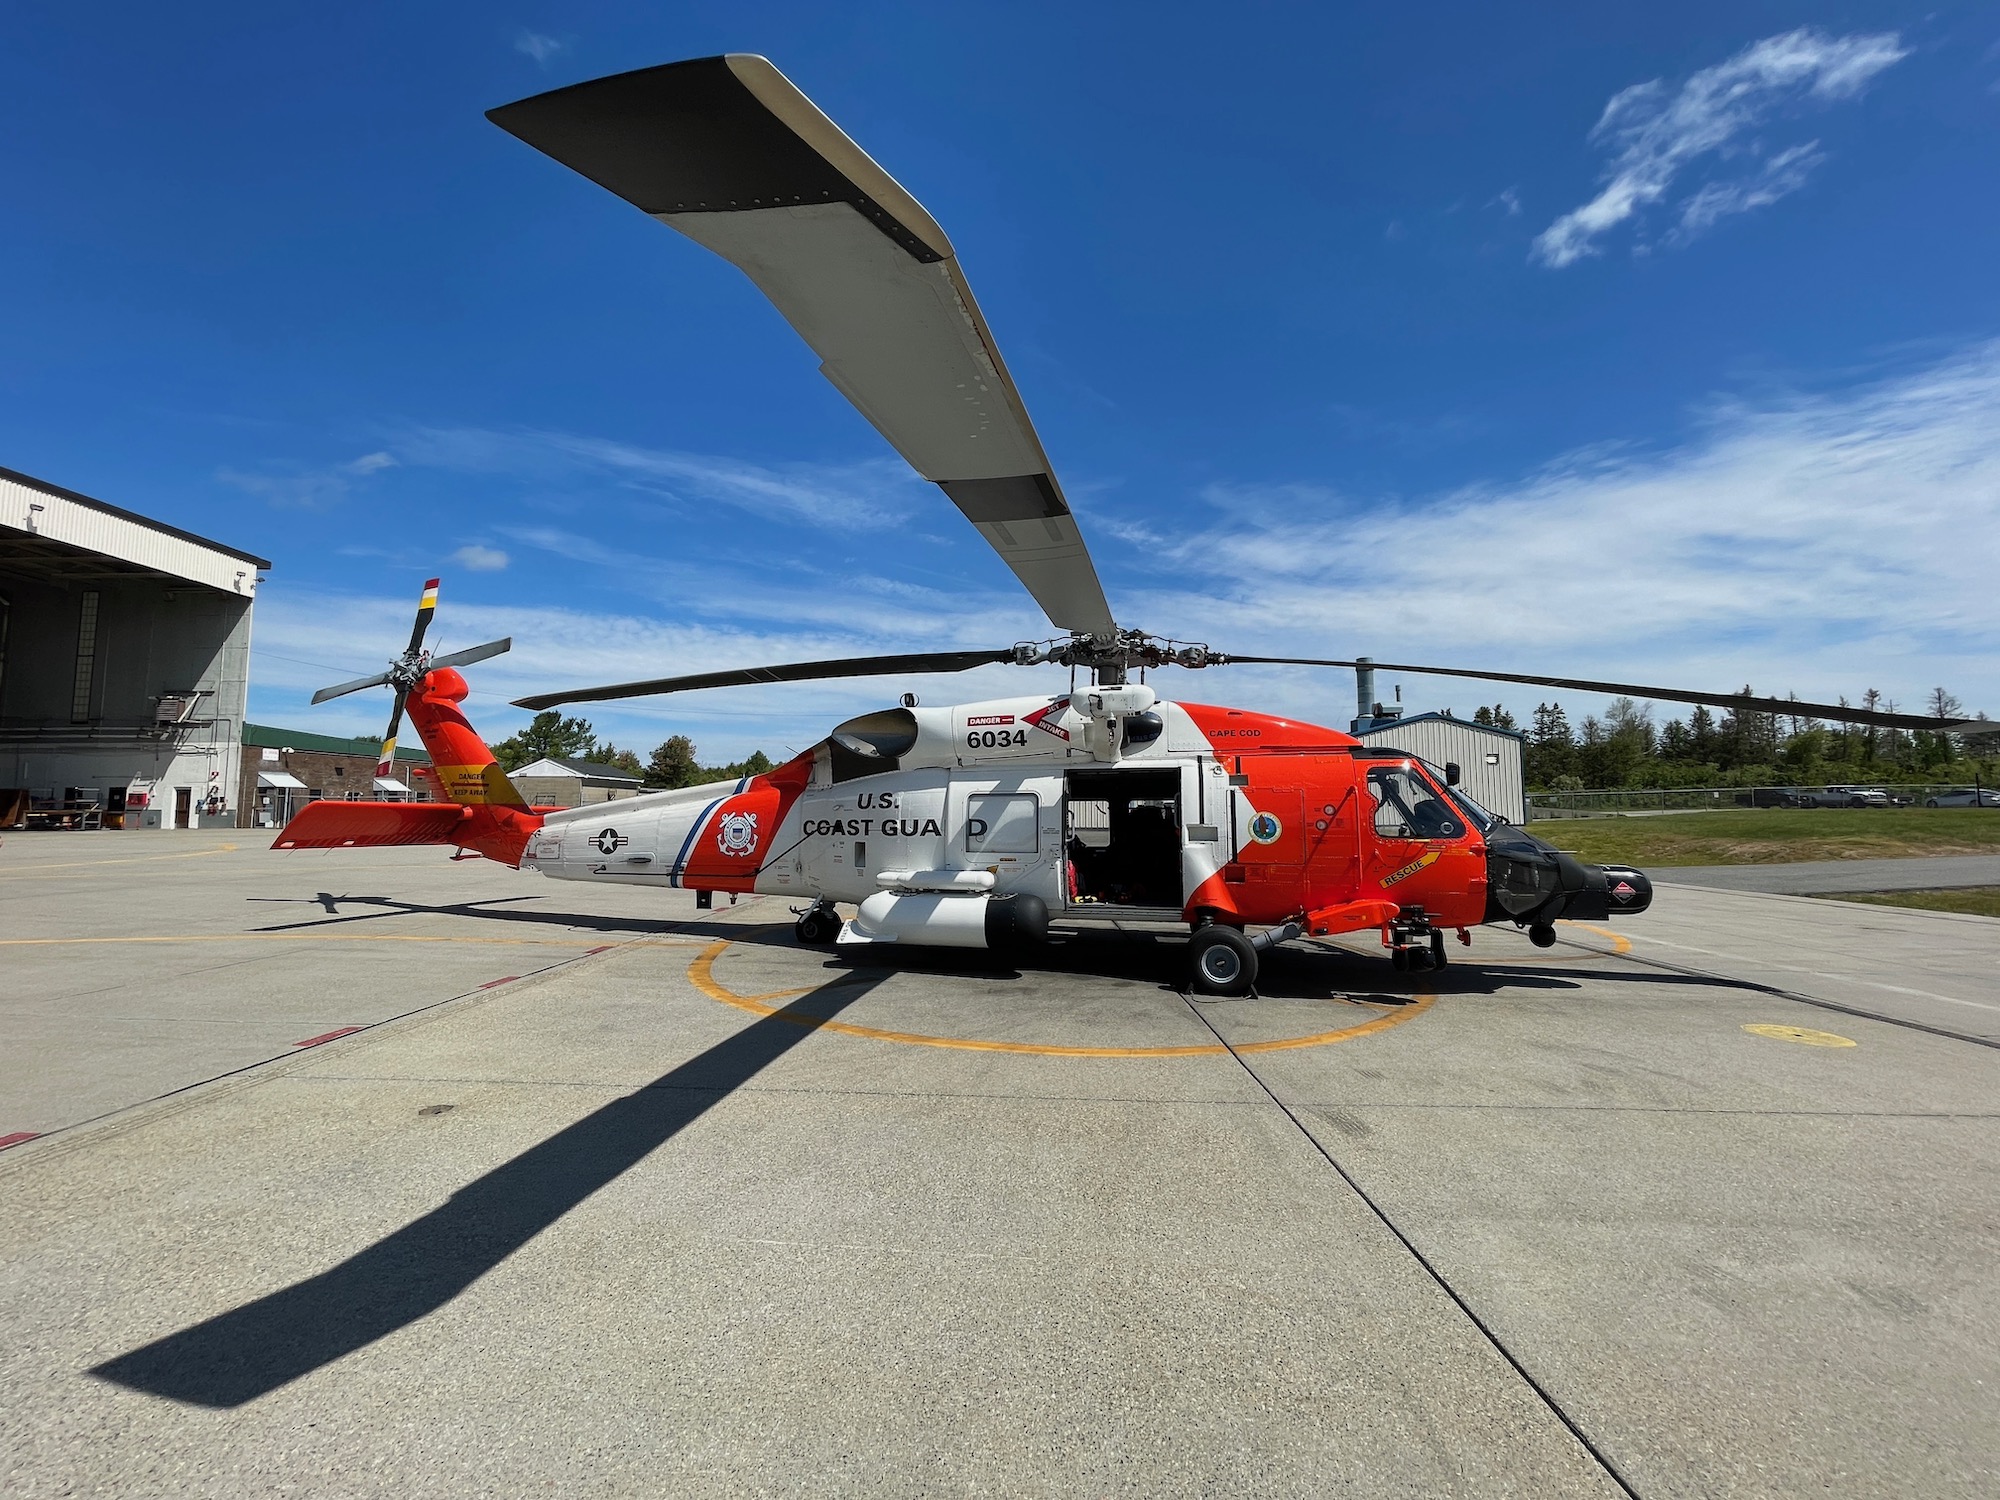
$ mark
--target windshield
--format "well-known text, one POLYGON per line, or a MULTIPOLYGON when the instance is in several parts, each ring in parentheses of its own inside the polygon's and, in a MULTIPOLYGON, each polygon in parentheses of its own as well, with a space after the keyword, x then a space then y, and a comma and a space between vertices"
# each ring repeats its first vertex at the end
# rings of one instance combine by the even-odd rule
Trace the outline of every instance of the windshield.
POLYGON ((1445 792, 1464 812, 1473 825, 1483 834, 1489 831, 1507 821, 1486 809, 1459 788, 1446 786, 1445 792))

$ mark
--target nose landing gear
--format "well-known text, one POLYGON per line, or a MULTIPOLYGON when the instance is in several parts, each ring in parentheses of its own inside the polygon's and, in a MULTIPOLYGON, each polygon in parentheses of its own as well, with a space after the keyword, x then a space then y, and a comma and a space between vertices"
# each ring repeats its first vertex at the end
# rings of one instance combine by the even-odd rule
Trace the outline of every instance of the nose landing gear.
POLYGON ((1432 925, 1421 908, 1409 908, 1388 926, 1385 943, 1389 948, 1392 967, 1399 971, 1422 971, 1443 969, 1447 962, 1444 931, 1432 925))

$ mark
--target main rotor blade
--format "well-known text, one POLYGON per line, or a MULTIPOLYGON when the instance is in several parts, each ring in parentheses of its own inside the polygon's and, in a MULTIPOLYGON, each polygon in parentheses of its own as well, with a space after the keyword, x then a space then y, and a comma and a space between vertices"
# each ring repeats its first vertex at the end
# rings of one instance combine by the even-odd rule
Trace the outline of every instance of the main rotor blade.
POLYGON ((431 670, 448 667, 457 667, 473 664, 507 652, 511 650, 511 637, 502 639, 435 658, 430 663, 431 670))
POLYGON ((388 683, 391 679, 389 674, 384 672, 357 679, 338 685, 321 689, 315 693, 310 701, 314 705, 363 689, 388 683))
POLYGON ((764 58, 737 54, 669 64, 578 84, 487 111, 492 122, 744 270, 822 360, 821 372, 923 477, 939 484, 1061 630, 1108 634, 1116 628, 1091 558, 1021 399, 942 229, 914 199, 764 58))
POLYGON ((440 580, 434 577, 425 584, 414 623, 409 645, 406 654, 413 657, 421 648, 423 640, 435 611, 440 580))
POLYGON ((599 701, 716 687, 883 675, 960 672, 984 665, 1014 661, 1016 655, 1011 651, 965 651, 908 654, 828 660, 726 670, 546 694, 514 700, 514 706, 536 711, 570 703, 599 701))
POLYGON ((1941 732, 1962 732, 1977 727, 1980 721, 1945 719, 1753 695, 1704 693, 1631 684, 1370 661, 1251 656, 1226 653, 1226 663, 1300 665, 1345 668, 1372 667, 1375 671, 1400 672, 1506 682, 1707 706, 1792 717, 1821 719, 1880 727, 1941 732))

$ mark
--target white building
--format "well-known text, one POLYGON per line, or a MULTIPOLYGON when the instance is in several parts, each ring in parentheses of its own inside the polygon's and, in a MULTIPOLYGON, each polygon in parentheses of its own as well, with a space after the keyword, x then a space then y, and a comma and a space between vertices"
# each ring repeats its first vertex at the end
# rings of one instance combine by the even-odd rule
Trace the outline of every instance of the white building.
POLYGON ((1388 717, 1356 722, 1355 734, 1363 743, 1405 751, 1439 767, 1457 763, 1461 771, 1460 789, 1489 810, 1515 824, 1525 823, 1527 813, 1524 774, 1524 734, 1435 713, 1427 713, 1406 718, 1388 717))
POLYGON ((91 805, 114 825, 131 805, 134 825, 185 826, 210 818, 233 822, 242 725, 247 697, 252 605, 265 560, 13 471, 0 468, 0 808, 43 824, 65 822, 91 805))
POLYGON ((529 806, 543 808, 575 807, 638 795, 642 788, 642 778, 613 766, 578 759, 555 757, 539 759, 510 774, 510 779, 529 806))

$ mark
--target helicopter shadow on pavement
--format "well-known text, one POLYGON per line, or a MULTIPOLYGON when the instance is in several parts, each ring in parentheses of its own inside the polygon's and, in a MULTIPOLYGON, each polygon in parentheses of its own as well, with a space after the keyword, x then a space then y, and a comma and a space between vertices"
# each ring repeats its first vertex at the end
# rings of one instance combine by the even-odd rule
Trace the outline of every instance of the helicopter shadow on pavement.
MULTIPOLYGON (((291 932, 406 916, 439 916, 576 929, 614 935, 724 937, 752 943, 771 943, 791 925, 789 917, 767 923, 750 923, 709 919, 626 917, 587 913, 501 909, 502 904, 536 900, 536 896, 526 895, 435 905, 381 896, 335 895, 322 891, 312 898, 246 898, 251 901, 275 904, 316 904, 332 915, 251 929, 258 932, 291 932), (357 912, 340 912, 342 904, 373 908, 357 912)), ((782 945, 792 945, 788 934, 782 945)))
POLYGON ((107 1382, 188 1404, 221 1410, 240 1406, 415 1323, 443 1306, 579 1204, 623 1174, 812 1034, 814 1021, 834 1016, 880 982, 875 976, 842 975, 580 1120, 458 1190, 444 1204, 325 1271, 102 1363, 87 1373, 107 1382))

